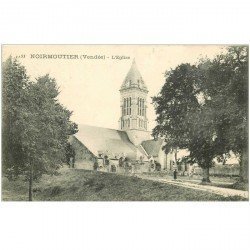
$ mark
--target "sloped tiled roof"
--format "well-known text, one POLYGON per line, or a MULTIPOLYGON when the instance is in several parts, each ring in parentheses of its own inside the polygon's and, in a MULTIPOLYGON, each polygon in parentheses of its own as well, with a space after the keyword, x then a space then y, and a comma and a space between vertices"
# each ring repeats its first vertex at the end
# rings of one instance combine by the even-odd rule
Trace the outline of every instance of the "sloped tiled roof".
POLYGON ((147 153, 149 155, 156 156, 154 157, 158 156, 159 153, 162 146, 164 140, 160 138, 156 139, 158 140, 151 140, 143 141, 142 144, 143 147, 147 153))
POLYGON ((135 62, 135 60, 133 60, 133 62, 129 71, 127 74, 126 78, 125 78, 121 87, 121 90, 127 89, 133 87, 135 87, 141 89, 148 92, 146 84, 144 82, 135 62))
POLYGON ((137 149, 130 141, 125 131, 123 131, 112 129, 92 126, 86 125, 78 125, 79 130, 74 136, 91 151, 94 155, 98 156, 99 153, 104 153, 112 157, 124 155, 131 159, 136 159, 136 155, 137 149))

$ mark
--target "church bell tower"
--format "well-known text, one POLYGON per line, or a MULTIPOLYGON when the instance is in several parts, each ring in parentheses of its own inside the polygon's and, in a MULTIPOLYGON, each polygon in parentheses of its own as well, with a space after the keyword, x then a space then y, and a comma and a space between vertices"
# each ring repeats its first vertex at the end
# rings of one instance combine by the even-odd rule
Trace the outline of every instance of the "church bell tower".
POLYGON ((119 120, 119 129, 127 132, 128 136, 130 140, 133 144, 137 145, 141 144, 142 141, 150 139, 150 134, 147 130, 148 125, 147 112, 147 98, 148 90, 146 85, 137 67, 135 60, 133 60, 131 67, 121 86, 120 91, 120 98, 121 116, 119 120))

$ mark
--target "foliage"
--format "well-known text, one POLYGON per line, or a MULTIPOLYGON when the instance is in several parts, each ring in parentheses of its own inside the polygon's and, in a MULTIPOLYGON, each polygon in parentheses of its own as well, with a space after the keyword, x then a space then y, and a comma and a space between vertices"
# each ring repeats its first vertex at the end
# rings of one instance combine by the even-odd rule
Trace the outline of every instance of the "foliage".
POLYGON ((166 73, 166 81, 159 95, 153 98, 157 115, 156 120, 158 124, 153 131, 153 136, 164 136, 167 143, 165 147, 166 152, 169 152, 172 147, 188 148, 190 152, 190 160, 197 163, 203 168, 208 168, 212 166, 214 157, 222 158, 226 158, 231 151, 241 156, 246 149, 248 136, 247 125, 248 77, 248 47, 244 46, 229 47, 226 53, 216 56, 213 60, 201 59, 196 65, 182 64, 166 73))
POLYGON ((25 68, 18 63, 17 60, 13 60, 11 57, 3 63, 2 72, 2 98, 3 102, 2 109, 2 141, 3 151, 2 157, 3 173, 7 175, 10 179, 18 176, 21 172, 25 170, 25 154, 22 148, 22 141, 20 128, 20 124, 25 118, 25 114, 22 113, 21 107, 23 106, 24 94, 26 88, 31 84, 27 75, 25 68))
POLYGON ((241 166, 241 180, 248 182, 248 102, 248 46, 234 46, 228 48, 227 54, 218 55, 213 61, 207 72, 208 76, 209 82, 206 86, 206 90, 205 94, 210 98, 210 102, 207 104, 214 113, 214 121, 216 125, 216 135, 220 151, 224 151, 227 155, 231 150, 239 157, 241 166))
POLYGON ((204 100, 201 100, 201 89, 200 87, 205 77, 203 70, 201 68, 194 65, 186 64, 180 64, 177 68, 166 73, 166 81, 159 95, 153 99, 156 109, 158 125, 154 128, 153 132, 154 136, 165 136, 167 143, 165 147, 166 152, 169 152, 172 147, 188 148, 190 151, 190 160, 194 162, 198 162, 203 168, 210 167, 215 154, 214 149, 214 143, 213 138, 214 132, 211 126, 209 114, 206 110, 204 104, 204 100))
POLYGON ((72 113, 60 104, 57 99, 59 92, 55 79, 50 78, 48 74, 35 80, 35 82, 31 82, 27 76, 25 68, 15 59, 10 58, 3 64, 3 142, 4 146, 3 151, 3 163, 4 167, 3 171, 6 176, 10 178, 23 174, 30 178, 30 174, 35 179, 40 178, 43 173, 51 174, 55 173, 65 160, 65 147, 67 143, 69 135, 74 134, 77 130, 77 125, 69 120, 72 113))

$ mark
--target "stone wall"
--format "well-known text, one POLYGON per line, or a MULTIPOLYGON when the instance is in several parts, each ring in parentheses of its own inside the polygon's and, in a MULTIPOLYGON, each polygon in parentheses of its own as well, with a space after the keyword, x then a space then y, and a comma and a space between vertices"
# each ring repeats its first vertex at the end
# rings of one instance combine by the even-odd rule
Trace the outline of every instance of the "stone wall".
MULTIPOLYGON (((214 167, 211 167, 209 171, 210 175, 219 176, 239 176, 240 172, 240 167, 238 166, 230 166, 232 167, 224 166, 218 166, 214 167)), ((202 169, 198 167, 196 167, 195 170, 195 174, 203 175, 202 174, 202 169)))

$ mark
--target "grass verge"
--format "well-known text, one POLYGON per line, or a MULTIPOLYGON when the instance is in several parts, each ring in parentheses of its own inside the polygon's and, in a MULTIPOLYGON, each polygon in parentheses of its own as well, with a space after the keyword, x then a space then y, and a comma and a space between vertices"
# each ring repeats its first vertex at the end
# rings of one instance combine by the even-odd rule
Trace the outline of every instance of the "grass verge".
MULTIPOLYGON (((65 169, 67 168, 61 170, 59 176, 43 176, 39 182, 34 183, 33 191, 34 195, 34 201, 232 201, 247 200, 237 196, 225 197, 203 191, 195 190, 184 188, 149 180, 145 180, 135 177, 102 172, 96 172, 88 170, 78 169, 65 169)), ((28 197, 28 184, 20 179, 13 181, 8 181, 6 178, 2 178, 2 201, 26 201, 28 197)))

